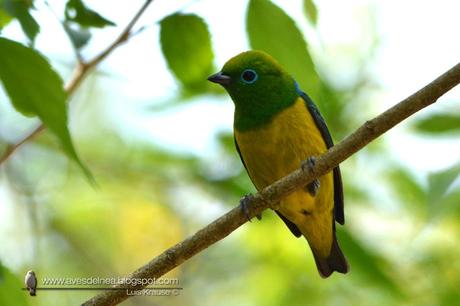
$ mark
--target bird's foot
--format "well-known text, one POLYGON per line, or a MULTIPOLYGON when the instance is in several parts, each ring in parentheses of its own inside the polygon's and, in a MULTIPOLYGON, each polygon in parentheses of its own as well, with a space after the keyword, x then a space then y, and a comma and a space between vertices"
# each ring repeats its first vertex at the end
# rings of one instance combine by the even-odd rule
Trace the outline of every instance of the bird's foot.
MULTIPOLYGON (((248 207, 249 203, 255 197, 251 194, 247 194, 240 199, 240 205, 241 209, 249 222, 251 222, 251 220, 248 207)), ((258 220, 261 220, 262 218, 261 214, 256 215, 256 216, 258 220)))
POLYGON ((302 161, 301 165, 301 169, 304 171, 310 171, 312 170, 316 163, 316 157, 312 156, 311 156, 306 159, 307 160, 302 161))
POLYGON ((309 192, 312 197, 316 196, 319 190, 320 186, 320 181, 317 179, 314 180, 306 186, 307 191, 309 192))
MULTIPOLYGON (((320 182, 318 179, 314 179, 313 181, 306 186, 306 189, 313 197, 316 196, 320 187, 320 182)), ((302 171, 311 171, 314 166, 316 162, 316 158, 313 156, 311 156, 304 160, 301 165, 302 171)))

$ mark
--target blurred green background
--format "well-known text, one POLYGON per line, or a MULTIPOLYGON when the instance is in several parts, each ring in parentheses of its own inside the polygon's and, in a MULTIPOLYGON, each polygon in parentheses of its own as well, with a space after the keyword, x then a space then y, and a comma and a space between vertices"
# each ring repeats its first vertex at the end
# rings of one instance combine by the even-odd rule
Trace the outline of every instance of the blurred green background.
MULTIPOLYGON (((136 34, 93 71, 70 99, 68 110, 70 132, 80 158, 96 178, 98 188, 93 187, 74 161, 64 153, 57 137, 48 130, 21 147, 0 168, 0 305, 76 305, 96 294, 90 291, 40 291, 34 299, 21 289, 26 270, 35 270, 40 287, 43 277, 113 277, 126 275, 238 204, 239 197, 254 190, 234 149, 232 131, 233 104, 223 90, 205 81, 209 74, 218 70, 228 58, 250 48, 266 50, 279 60, 318 104, 337 143, 365 121, 417 90, 456 63, 460 53, 458 3, 454 1, 328 1, 207 0, 177 1, 154 1, 134 29, 136 34)), ((167 275, 178 278, 183 289, 177 297, 137 297, 128 299, 123 305, 454 305, 460 304, 460 179, 460 92, 457 87, 435 105, 410 118, 342 164, 345 189, 346 225, 339 228, 339 240, 351 266, 351 273, 320 279, 305 240, 294 238, 272 211, 264 212, 262 221, 245 224, 230 236, 196 256, 167 275)), ((45 56, 65 81, 70 79, 77 59, 68 35, 83 58, 91 58, 114 40, 144 1, 82 1, 2 0, 0 4, 0 36, 31 46, 45 56)), ((16 112, 5 92, 0 87, 0 154, 29 133, 39 121, 16 112)))

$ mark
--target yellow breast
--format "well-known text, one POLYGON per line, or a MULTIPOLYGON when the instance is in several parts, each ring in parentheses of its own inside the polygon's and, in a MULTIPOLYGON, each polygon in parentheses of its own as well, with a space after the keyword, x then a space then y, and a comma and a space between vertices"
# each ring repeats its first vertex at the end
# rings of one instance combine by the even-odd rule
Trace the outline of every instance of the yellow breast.
POLYGON ((315 123, 302 98, 299 97, 294 104, 273 118, 271 122, 263 127, 258 129, 244 132, 240 132, 235 129, 235 137, 250 176, 256 186, 259 190, 300 167, 302 161, 311 156, 316 156, 326 151, 326 145, 315 123))
MULTIPOLYGON (((327 148, 322 136, 305 104, 304 100, 300 96, 294 104, 277 115, 264 127, 249 131, 241 132, 235 129, 235 137, 250 177, 258 190, 260 190, 301 166, 302 161, 311 156, 317 156, 325 152, 327 148)), ((280 212, 299 227, 312 245, 323 246, 324 252, 328 252, 332 235, 333 182, 332 172, 320 178, 320 188, 318 193, 314 198, 304 189, 296 191, 281 201, 280 206, 280 212), (304 215, 307 210, 308 216, 304 215)))

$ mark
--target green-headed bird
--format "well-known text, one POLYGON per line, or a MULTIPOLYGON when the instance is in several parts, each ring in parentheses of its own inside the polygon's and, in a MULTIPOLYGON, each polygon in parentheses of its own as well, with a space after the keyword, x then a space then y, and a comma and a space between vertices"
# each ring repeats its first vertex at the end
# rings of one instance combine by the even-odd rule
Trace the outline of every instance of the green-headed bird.
MULTIPOLYGON (((312 100, 300 90, 295 80, 269 55, 260 51, 248 51, 235 56, 226 63, 221 71, 209 77, 208 80, 222 85, 230 95, 235 105, 234 122, 234 137, 237 150, 248 173, 258 191, 300 167, 311 167, 314 162, 314 157, 323 153, 334 144, 324 120, 312 100)), ((339 167, 335 167, 333 171, 312 182, 303 189, 295 191, 282 200, 276 212, 296 237, 304 236, 310 245, 319 273, 323 277, 328 277, 335 271, 347 274, 349 266, 336 240, 335 221, 344 225, 343 189, 339 167)))

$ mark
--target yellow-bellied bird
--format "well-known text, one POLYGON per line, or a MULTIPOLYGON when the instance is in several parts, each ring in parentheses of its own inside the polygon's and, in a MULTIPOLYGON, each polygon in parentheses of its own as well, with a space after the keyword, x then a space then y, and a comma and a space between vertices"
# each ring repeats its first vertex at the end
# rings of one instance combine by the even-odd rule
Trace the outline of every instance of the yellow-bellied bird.
MULTIPOLYGON (((260 190, 300 167, 311 167, 314 163, 314 157, 323 153, 334 144, 325 122, 312 100, 300 90, 294 79, 269 55, 260 51, 247 51, 234 57, 227 62, 219 73, 210 76, 208 80, 222 85, 230 95, 235 105, 234 122, 234 135, 237 150, 252 182, 260 190)), ((304 189, 295 191, 281 200, 279 208, 276 212, 296 237, 305 236, 310 246, 319 272, 322 277, 328 277, 335 271, 346 274, 350 268, 337 242, 335 231, 335 221, 344 225, 343 189, 339 167, 336 167, 333 171, 312 182, 304 189)))

